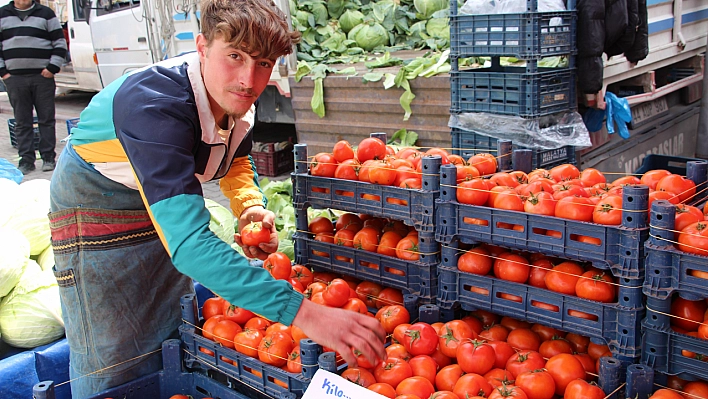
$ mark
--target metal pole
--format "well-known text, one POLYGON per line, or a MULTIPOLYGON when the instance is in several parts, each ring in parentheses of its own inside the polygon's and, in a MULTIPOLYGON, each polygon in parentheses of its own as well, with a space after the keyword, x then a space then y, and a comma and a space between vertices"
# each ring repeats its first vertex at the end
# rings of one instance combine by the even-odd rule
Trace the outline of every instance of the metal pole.
POLYGON ((697 138, 696 157, 703 159, 708 159, 708 74, 706 70, 707 65, 706 61, 706 57, 708 57, 708 37, 706 37, 707 41, 706 46, 706 52, 704 53, 703 68, 703 80, 702 93, 701 106, 698 125, 697 138))

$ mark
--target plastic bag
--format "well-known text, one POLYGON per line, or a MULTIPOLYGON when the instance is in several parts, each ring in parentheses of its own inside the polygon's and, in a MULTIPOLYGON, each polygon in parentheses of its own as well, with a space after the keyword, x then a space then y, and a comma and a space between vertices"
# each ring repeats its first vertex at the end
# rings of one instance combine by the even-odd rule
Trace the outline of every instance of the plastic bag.
POLYGON ((11 180, 19 184, 21 183, 24 175, 20 171, 17 167, 5 159, 0 157, 0 178, 3 178, 11 180))
POLYGON ((605 117, 605 112, 601 110, 594 108, 588 108, 586 112, 583 115, 583 119, 587 128, 589 132, 596 132, 602 129, 602 125, 604 121, 605 117))
POLYGON ((605 95, 605 99, 606 107, 605 112, 607 119, 607 130, 608 134, 614 134, 615 132, 614 126, 617 121, 618 135, 624 139, 628 139, 630 135, 627 124, 631 122, 632 120, 631 110, 627 99, 618 97, 614 94, 608 91, 605 95))
POLYGON ((451 115, 448 124, 450 128, 456 128, 502 140, 510 140, 517 145, 539 149, 553 149, 568 145, 579 147, 588 147, 592 145, 588 131, 579 113, 575 112, 570 112, 533 119, 526 119, 516 116, 501 115, 488 113, 464 113, 451 115))
MULTIPOLYGON (((527 12, 527 4, 526 0, 467 0, 458 12, 462 15, 494 14, 517 13, 523 13, 527 12)), ((559 11, 565 11, 566 7, 563 0, 538 0, 538 11, 542 12, 559 11)), ((550 25, 557 25, 561 21, 551 22, 550 25)))

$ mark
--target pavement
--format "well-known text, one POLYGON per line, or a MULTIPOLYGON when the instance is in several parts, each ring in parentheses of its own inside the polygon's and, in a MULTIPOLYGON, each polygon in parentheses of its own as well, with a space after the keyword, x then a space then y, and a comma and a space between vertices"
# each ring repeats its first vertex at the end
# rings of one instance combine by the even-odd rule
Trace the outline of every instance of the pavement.
MULTIPOLYGON (((56 152, 58 157, 66 144, 64 140, 68 135, 66 120, 78 118, 81 112, 89 103, 95 93, 72 91, 67 93, 60 92, 55 96, 56 112, 56 135, 57 139, 56 152)), ((11 146, 8 125, 8 120, 13 118, 13 111, 6 93, 0 91, 0 158, 6 159, 15 165, 19 163, 19 157, 16 149, 11 146)), ((211 199, 229 209, 229 202, 220 191, 218 180, 205 183, 202 185, 204 197, 211 199)), ((51 180, 53 172, 41 172, 42 162, 38 152, 37 154, 36 170, 27 174, 22 181, 28 181, 38 179, 44 179, 51 180)), ((284 180, 291 177, 287 174, 268 179, 272 180, 284 180)))

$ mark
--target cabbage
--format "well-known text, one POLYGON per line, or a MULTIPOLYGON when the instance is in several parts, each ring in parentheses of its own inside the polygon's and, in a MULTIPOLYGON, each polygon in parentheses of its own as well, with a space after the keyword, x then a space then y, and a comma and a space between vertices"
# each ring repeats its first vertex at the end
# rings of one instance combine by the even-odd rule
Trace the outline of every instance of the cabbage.
POLYGON ((54 248, 50 245, 38 256, 37 261, 43 271, 52 270, 52 268, 55 264, 53 249, 54 248))
POLYGON ((48 210, 50 207, 50 181, 45 179, 38 179, 34 180, 26 181, 19 185, 21 198, 26 202, 32 201, 44 205, 48 210))
POLYGON ((357 43, 357 46, 367 51, 370 51, 377 47, 389 44, 389 34, 382 25, 381 25, 372 21, 371 22, 358 25, 351 30, 348 34, 348 39, 353 40, 357 43))
POLYGON ((22 234, 30 242, 30 256, 37 256, 49 246, 51 242, 51 236, 48 215, 49 210, 48 205, 41 203, 41 199, 39 203, 34 201, 26 202, 16 210, 14 215, 5 223, 5 227, 13 229, 22 234))
POLYGON ((448 0, 414 0, 414 4, 415 8, 418 12, 423 18, 421 19, 427 19, 431 17, 433 13, 437 11, 442 10, 449 7, 449 3, 448 0))
POLYGON ((234 243, 235 223, 234 217, 230 210, 210 199, 205 199, 205 204, 211 215, 209 227, 211 231, 228 244, 234 243))
POLYGON ((428 20, 426 24, 426 30, 427 34, 433 37, 437 38, 446 39, 450 40, 449 18, 433 18, 428 20))
POLYGON ((64 325, 61 315, 61 309, 58 285, 52 271, 42 271, 38 264, 30 260, 16 287, 0 303, 0 333, 5 342, 18 348, 32 348, 50 343, 64 336, 64 325))
POLYGON ((339 18, 339 25, 343 32, 347 33, 356 26, 364 22, 364 15, 360 11, 354 10, 346 10, 339 18))
POLYGON ((0 298, 6 296, 15 286, 19 281, 30 255, 30 244, 24 236, 16 231, 8 228, 0 227, 0 298))
POLYGON ((3 226, 16 212, 16 211, 24 202, 20 194, 20 185, 11 180, 0 177, 0 202, 0 226, 3 226))

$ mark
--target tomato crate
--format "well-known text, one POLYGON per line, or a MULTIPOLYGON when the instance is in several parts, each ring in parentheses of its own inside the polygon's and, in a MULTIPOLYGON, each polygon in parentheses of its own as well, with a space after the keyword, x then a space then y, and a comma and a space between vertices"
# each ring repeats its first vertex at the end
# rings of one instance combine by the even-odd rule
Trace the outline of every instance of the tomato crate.
POLYGON ((441 157, 427 157, 422 160, 422 189, 418 190, 387 186, 363 182, 315 176, 309 175, 309 165, 306 144, 295 144, 295 171, 292 175, 293 185, 293 201, 297 209, 304 209, 310 206, 337 209, 357 213, 365 213, 373 216, 391 218, 400 220, 422 232, 434 232, 434 205, 439 193, 439 170, 441 162, 441 157))
MULTIPOLYGON (((188 395, 196 399, 208 397, 226 399, 240 399, 259 398, 248 394, 248 388, 239 383, 232 381, 228 384, 220 382, 206 375, 185 368, 183 362, 183 355, 179 340, 174 339, 163 342, 162 348, 163 370, 153 373, 110 389, 105 390, 90 397, 90 399, 116 398, 133 399, 142 399, 146 398, 157 399, 167 399, 176 394, 188 395)), ((55 399, 55 388, 52 381, 44 381, 35 385, 33 389, 33 399, 55 399)))
MULTIPOLYGON (((469 131, 458 128, 452 128, 451 132, 453 153, 461 156, 466 159, 480 152, 484 152, 497 151, 499 139, 473 131, 469 131)), ((576 164, 576 159, 575 148, 572 146, 565 146, 554 149, 539 149, 513 145, 513 150, 531 150, 531 162, 530 169, 544 168, 548 168, 567 163, 576 164)), ((515 170, 521 170, 516 166, 516 162, 512 162, 515 170)))
MULTIPOLYGON (((16 129, 16 120, 13 118, 8 119, 8 127, 10 139, 10 142, 13 148, 17 148, 17 140, 15 131, 16 129)), ((33 117, 33 123, 34 145, 35 150, 39 150, 40 133, 39 128, 38 121, 38 117, 33 117)))
POLYGON ((288 147, 281 150, 276 151, 274 147, 275 143, 268 143, 268 151, 262 152, 256 152, 252 151, 251 154, 257 171, 259 175, 273 177, 280 175, 293 170, 294 155, 293 154, 292 145, 288 145, 288 147))
POLYGON ((644 244, 649 232, 647 221, 642 212, 647 209, 648 197, 648 188, 644 186, 629 186, 624 188, 622 226, 610 226, 526 213, 458 203, 456 199, 456 167, 441 166, 441 195, 436 205, 436 240, 447 245, 457 239, 466 244, 485 243, 530 252, 536 252, 568 259, 592 262, 595 267, 605 270, 610 269, 613 275, 619 278, 644 279, 644 244), (548 231, 555 232, 555 236, 546 235, 548 231))
POLYGON ((499 57, 492 57, 492 67, 463 70, 458 69, 458 58, 451 57, 452 68, 450 72, 451 90, 451 113, 480 112, 519 116, 525 118, 535 118, 556 113, 569 111, 577 108, 576 93, 576 74, 574 66, 574 56, 570 56, 570 68, 538 68, 535 61, 527 61, 526 67, 499 67, 499 57))
POLYGON ((408 261, 363 250, 317 241, 308 237, 303 233, 298 232, 294 235, 296 252, 296 263, 311 266, 321 270, 338 273, 377 283, 389 287, 400 289, 404 293, 413 294, 420 297, 423 302, 433 302, 437 291, 437 265, 439 261, 439 247, 432 233, 419 235, 421 257, 421 261, 408 261))

